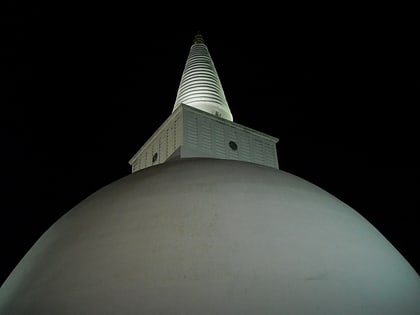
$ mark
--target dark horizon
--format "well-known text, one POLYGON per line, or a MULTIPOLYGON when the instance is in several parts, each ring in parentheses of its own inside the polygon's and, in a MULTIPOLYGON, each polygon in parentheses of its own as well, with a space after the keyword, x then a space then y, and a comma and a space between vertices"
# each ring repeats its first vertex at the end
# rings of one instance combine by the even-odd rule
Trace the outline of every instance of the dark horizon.
POLYGON ((280 139, 277 148, 280 169, 303 178, 324 189, 356 210, 378 229, 420 274, 419 235, 417 219, 420 172, 418 164, 418 119, 415 113, 420 83, 409 40, 393 29, 393 25, 362 18, 355 24, 349 19, 296 16, 253 24, 245 17, 233 23, 228 18, 188 20, 171 18, 151 25, 124 10, 104 9, 106 14, 93 14, 72 12, 55 15, 50 11, 34 7, 12 8, 5 24, 8 28, 4 67, 6 73, 4 107, 2 116, 3 162, 2 190, 6 200, 2 210, 2 250, 1 283, 40 236, 60 217, 93 192, 130 173, 128 161, 168 116, 172 111, 178 86, 193 37, 198 30, 203 36, 214 62, 235 121, 280 139))

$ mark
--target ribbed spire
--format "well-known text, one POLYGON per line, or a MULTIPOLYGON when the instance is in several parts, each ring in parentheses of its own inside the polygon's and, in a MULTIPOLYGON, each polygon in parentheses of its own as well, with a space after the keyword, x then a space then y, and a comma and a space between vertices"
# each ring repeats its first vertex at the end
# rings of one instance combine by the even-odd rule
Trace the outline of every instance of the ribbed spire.
POLYGON ((177 95, 173 111, 182 104, 188 105, 233 122, 233 118, 231 113, 219 78, 208 49, 204 42, 202 35, 199 33, 194 37, 194 42, 190 49, 190 51, 183 73, 177 95))

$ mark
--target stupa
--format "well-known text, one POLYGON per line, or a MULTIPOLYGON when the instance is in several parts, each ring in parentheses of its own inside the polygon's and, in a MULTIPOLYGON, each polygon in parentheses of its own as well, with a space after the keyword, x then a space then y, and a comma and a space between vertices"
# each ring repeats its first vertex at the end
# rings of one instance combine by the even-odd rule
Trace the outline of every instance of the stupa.
POLYGON ((420 280, 415 270, 381 233, 356 211, 321 188, 292 174, 279 170, 276 149, 277 138, 235 123, 206 44, 199 34, 192 45, 181 81, 172 114, 130 160, 133 172, 95 192, 69 211, 48 229, 21 260, 0 289, 0 315, 39 314, 58 315, 75 314, 295 314, 388 315, 420 314, 420 280))

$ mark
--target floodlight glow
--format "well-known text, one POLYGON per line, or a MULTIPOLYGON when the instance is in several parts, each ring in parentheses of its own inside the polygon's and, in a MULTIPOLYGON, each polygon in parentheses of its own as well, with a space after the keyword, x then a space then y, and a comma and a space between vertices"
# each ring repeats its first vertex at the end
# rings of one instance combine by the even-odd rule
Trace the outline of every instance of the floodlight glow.
POLYGON ((174 111, 182 104, 188 105, 233 122, 233 117, 230 111, 221 83, 209 52, 206 45, 199 39, 192 45, 184 70, 173 110, 174 111))

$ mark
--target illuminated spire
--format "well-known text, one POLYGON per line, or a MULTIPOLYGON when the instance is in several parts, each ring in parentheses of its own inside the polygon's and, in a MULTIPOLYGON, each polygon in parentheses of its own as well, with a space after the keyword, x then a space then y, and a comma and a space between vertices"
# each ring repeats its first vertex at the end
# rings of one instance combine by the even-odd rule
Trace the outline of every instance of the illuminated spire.
POLYGON ((221 83, 209 52, 201 34, 197 33, 195 37, 188 56, 179 87, 173 111, 182 104, 190 106, 228 120, 233 122, 233 118, 228 105, 221 83))
POLYGON ((217 73, 202 36, 199 32, 194 38, 181 80, 174 108, 171 114, 152 135, 130 160, 129 163, 132 167, 132 173, 140 170, 176 159, 209 158, 245 161, 278 169, 278 164, 276 146, 278 139, 234 122, 217 73))

